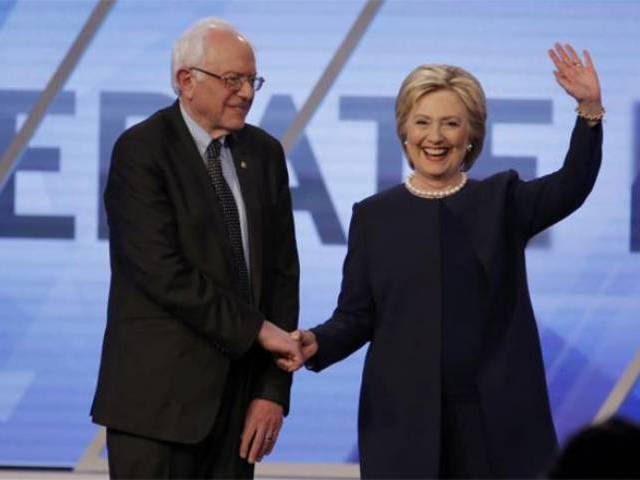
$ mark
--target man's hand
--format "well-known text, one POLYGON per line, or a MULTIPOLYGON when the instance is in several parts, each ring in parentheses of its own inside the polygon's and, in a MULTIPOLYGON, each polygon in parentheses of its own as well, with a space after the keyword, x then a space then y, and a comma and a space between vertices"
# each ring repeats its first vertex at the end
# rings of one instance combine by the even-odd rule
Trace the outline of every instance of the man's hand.
POLYGON ((265 319, 258 335, 258 341, 264 349, 274 354, 277 358, 278 366, 284 370, 292 372, 300 368, 304 361, 299 342, 293 339, 290 334, 265 319))
POLYGON ((240 456, 244 459, 253 464, 262 460, 263 456, 270 454, 275 444, 283 422, 283 409, 281 405, 265 399, 253 399, 249 405, 245 419, 243 432, 241 437, 240 456))
MULTIPOLYGON (((302 355, 302 363, 306 362, 310 358, 315 355, 318 350, 318 345, 315 334, 313 332, 306 330, 297 330, 290 333, 290 337, 295 341, 299 342, 302 355)), ((276 363, 281 369, 289 371, 291 364, 290 362, 285 362, 284 359, 277 359, 276 363)), ((295 369, 296 370, 302 366, 302 364, 295 369)))

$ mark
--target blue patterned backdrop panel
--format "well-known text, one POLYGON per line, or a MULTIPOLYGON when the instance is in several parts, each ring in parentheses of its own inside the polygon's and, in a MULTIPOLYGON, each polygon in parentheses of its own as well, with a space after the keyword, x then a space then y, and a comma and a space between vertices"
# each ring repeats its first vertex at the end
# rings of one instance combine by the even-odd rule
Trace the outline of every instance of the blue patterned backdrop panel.
MULTIPOLYGON (((288 155, 302 270, 301 324, 307 328, 328 318, 335 305, 352 203, 400 181, 408 172, 395 133, 393 102, 400 83, 409 70, 422 63, 455 63, 473 72, 483 83, 489 100, 490 116, 485 151, 472 172, 476 177, 512 167, 528 178, 552 172, 561 164, 575 116, 573 101, 556 85, 546 51, 559 39, 590 50, 599 70, 607 112, 603 168, 593 193, 577 213, 534 240, 527 253, 530 285, 542 340, 555 423, 562 438, 591 420, 640 346, 640 61, 640 3, 607 1, 461 1, 457 2, 388 0, 382 5, 288 155)), ((197 18, 212 15, 227 19, 248 35, 256 47, 259 71, 268 81, 257 95, 249 120, 281 138, 304 103, 366 3, 361 0, 186 1, 120 0, 112 9, 20 157, 16 169, 0 193, 0 465, 73 466, 97 432, 88 415, 95 383, 105 319, 108 278, 107 230, 101 200, 112 144, 120 132, 174 99, 168 74, 172 41, 197 18)), ((0 152, 9 144, 95 6, 90 0, 0 0, 0 152)), ((303 371, 296 376, 291 411, 271 462, 348 462, 356 460, 356 415, 363 351, 320 374, 303 371)), ((623 405, 623 413, 640 419, 640 393, 637 386, 623 405)))

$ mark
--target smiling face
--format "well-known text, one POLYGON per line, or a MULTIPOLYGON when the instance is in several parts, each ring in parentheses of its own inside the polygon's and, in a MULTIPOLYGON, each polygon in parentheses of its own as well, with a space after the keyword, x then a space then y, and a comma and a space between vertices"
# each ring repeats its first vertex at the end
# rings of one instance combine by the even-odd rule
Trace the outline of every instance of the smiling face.
MULTIPOLYGON (((195 121, 215 138, 243 128, 245 120, 251 106, 255 92, 249 82, 244 82, 238 92, 226 88, 224 80, 191 70, 183 69, 178 73, 178 80, 180 84, 181 100, 185 108, 195 121)), ((230 75, 249 77, 256 77, 256 64, 254 54, 250 45, 243 37, 232 31, 220 29, 213 29, 204 39, 204 56, 199 65, 192 65, 224 77, 230 75)))
POLYGON ((415 171, 414 181, 417 188, 436 189, 446 188, 456 184, 460 179, 461 166, 465 157, 470 140, 470 130, 468 113, 466 108, 456 93, 450 90, 442 89, 426 94, 415 103, 408 116, 405 126, 405 151, 415 171))

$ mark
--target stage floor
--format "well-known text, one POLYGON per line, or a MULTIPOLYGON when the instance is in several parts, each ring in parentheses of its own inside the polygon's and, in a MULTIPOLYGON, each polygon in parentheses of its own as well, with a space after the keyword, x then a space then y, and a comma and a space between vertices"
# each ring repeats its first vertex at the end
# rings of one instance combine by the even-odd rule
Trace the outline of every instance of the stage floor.
MULTIPOLYGON (((289 464, 281 463, 267 463, 256 465, 256 480, 289 480, 294 479, 317 480, 323 479, 332 480, 354 480, 359 478, 359 466, 354 464, 328 464, 294 463, 289 464)), ((22 469, 0 468, 0 480, 108 480, 108 475, 106 471, 86 472, 80 472, 68 470, 52 469, 22 469)))

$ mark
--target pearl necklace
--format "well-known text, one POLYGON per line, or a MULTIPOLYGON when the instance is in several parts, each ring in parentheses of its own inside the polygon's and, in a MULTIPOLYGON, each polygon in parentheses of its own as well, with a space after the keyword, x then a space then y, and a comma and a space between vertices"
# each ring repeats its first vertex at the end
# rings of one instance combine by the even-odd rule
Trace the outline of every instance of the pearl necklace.
POLYGON ((467 175, 463 172, 461 172, 461 179, 459 183, 451 187, 441 190, 425 190, 415 187, 411 182, 415 175, 415 173, 411 173, 404 183, 405 187, 413 194, 422 198, 437 199, 443 198, 454 194, 463 188, 468 180, 467 175))

